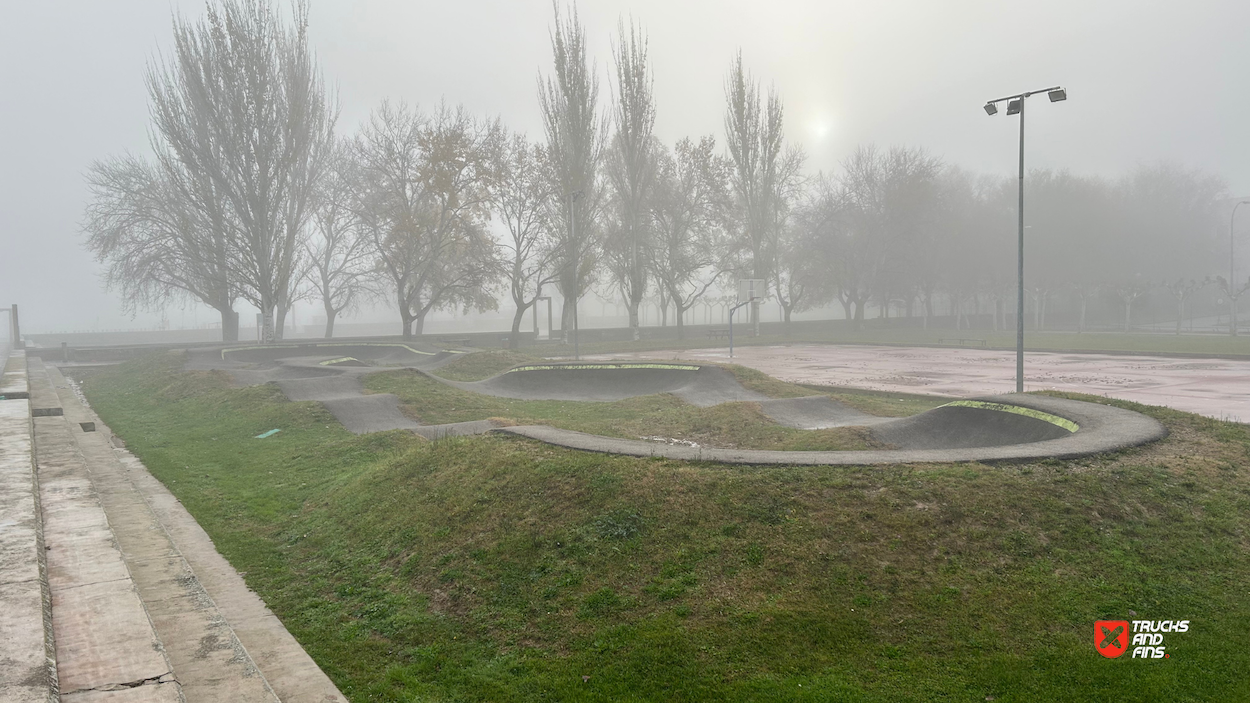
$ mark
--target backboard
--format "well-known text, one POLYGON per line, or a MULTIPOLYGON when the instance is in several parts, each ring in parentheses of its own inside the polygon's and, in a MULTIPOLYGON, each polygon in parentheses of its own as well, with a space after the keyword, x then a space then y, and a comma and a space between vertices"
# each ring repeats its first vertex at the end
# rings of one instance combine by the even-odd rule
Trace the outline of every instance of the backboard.
POLYGON ((740 304, 762 299, 766 296, 766 287, 764 279, 739 279, 737 300, 740 304))

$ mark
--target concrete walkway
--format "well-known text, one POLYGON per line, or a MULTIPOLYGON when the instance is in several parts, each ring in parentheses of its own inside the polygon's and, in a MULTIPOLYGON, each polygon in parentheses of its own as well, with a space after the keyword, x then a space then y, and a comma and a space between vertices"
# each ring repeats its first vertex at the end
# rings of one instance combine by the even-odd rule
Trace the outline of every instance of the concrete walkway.
POLYGON ((20 351, 0 359, 0 388, 7 397, 0 401, 0 701, 7 703, 53 703, 58 700, 57 674, 50 613, 51 595, 48 588, 40 509, 34 468, 30 409, 24 356, 20 351))
POLYGON ((271 612, 215 550, 211 541, 174 497, 128 452, 115 446, 112 435, 56 368, 45 368, 39 359, 29 360, 29 401, 34 417, 34 453, 42 511, 56 661, 61 701, 322 702, 346 700, 271 612))

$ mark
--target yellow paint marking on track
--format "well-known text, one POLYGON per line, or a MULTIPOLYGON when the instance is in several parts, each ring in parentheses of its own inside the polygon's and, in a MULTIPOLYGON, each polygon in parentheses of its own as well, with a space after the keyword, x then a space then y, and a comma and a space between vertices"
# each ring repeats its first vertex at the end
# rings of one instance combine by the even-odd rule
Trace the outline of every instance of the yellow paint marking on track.
POLYGON ((1078 424, 1065 418, 1041 411, 1024 407, 992 402, 969 400, 961 400, 948 403, 939 407, 968 407, 1006 412, 1034 418, 1050 423, 1074 433, 1080 429, 1078 424))
POLYGON ((351 361, 358 361, 356 358, 348 356, 350 357, 344 357, 322 361, 318 364, 325 366, 351 361))
POLYGON ((649 363, 625 364, 548 364, 519 366, 508 370, 504 373, 509 373, 525 371, 552 370, 606 370, 629 369, 653 369, 696 371, 702 367, 695 365, 649 363))
MULTIPOLYGON (((405 349, 415 354, 431 356, 436 354, 433 352, 428 352, 416 349, 402 343, 317 343, 310 346, 319 347, 397 347, 405 349)), ((221 357, 224 361, 228 352, 270 349, 300 349, 310 345, 259 345, 221 349, 221 357)))

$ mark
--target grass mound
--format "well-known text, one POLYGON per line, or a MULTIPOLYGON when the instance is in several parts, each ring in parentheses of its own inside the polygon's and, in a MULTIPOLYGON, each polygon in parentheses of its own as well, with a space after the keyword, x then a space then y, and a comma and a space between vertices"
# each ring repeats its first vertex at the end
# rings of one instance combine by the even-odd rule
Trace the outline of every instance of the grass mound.
POLYGON ((885 468, 731 467, 570 451, 516 438, 485 436, 427 442, 401 432, 352 437, 316 403, 287 403, 273 386, 233 390, 213 376, 179 373, 177 358, 157 357, 91 373, 84 390, 100 414, 200 521, 215 543, 352 701, 831 701, 1066 701, 1247 700, 1250 661, 1250 428, 1180 413, 1136 406, 1169 425, 1169 439, 1112 456, 1011 465, 920 465, 885 468), (1095 619, 1191 620, 1189 633, 1167 636, 1168 660, 1103 659, 1090 643, 1095 619), (284 431, 263 441, 250 437, 276 426, 284 431))
POLYGON ((435 373, 441 377, 453 381, 470 382, 484 380, 518 365, 540 361, 540 357, 512 350, 490 350, 471 353, 461 356, 437 369, 435 373))
MULTIPOLYGON (((405 412, 424 425, 487 419, 502 420, 508 424, 546 424, 565 429, 628 439, 650 438, 659 441, 695 442, 699 446, 783 450, 829 451, 883 448, 864 428, 850 427, 819 430, 799 430, 778 425, 764 414, 756 403, 727 403, 705 408, 694 406, 672 395, 643 396, 612 402, 542 401, 509 399, 483 395, 451 387, 416 371, 407 370, 368 375, 363 382, 369 391, 395 394, 400 398, 405 412)), ((790 384, 777 383, 784 392, 790 384)), ((801 389, 804 395, 813 395, 812 391, 801 389)))

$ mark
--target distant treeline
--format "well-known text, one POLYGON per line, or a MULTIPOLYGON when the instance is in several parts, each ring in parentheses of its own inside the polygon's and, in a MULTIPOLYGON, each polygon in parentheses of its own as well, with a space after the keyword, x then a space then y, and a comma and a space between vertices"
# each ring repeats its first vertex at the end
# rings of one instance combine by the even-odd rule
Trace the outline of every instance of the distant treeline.
MULTIPOLYGON (((88 176, 93 195, 85 220, 89 248, 107 267, 107 280, 132 310, 163 307, 176 297, 195 299, 221 312, 224 339, 237 340, 240 299, 261 310, 264 340, 279 338, 289 309, 300 300, 320 300, 330 337, 337 316, 373 299, 396 306, 405 336, 421 332, 427 316, 435 310, 512 308, 514 333, 536 300, 554 294, 564 301, 561 329, 574 327, 575 302, 592 289, 625 303, 636 336, 643 301, 671 310, 679 328, 694 305, 728 296, 739 278, 763 279, 787 322, 793 313, 840 302, 847 318, 862 320, 869 305, 882 313, 930 318, 939 302, 962 326, 965 315, 992 309, 995 327, 1004 324, 1015 299, 1016 180, 972 175, 917 148, 860 147, 835 173, 810 173, 801 148, 785 142, 783 100, 773 89, 763 92, 737 55, 724 78, 724 135, 689 137, 668 145, 653 134, 656 112, 646 35, 632 22, 617 27, 609 90, 602 96, 576 9, 555 13, 551 35, 553 64, 539 76, 538 103, 545 131, 538 141, 445 103, 425 109, 384 101, 354 134, 337 132, 337 110, 307 42, 307 8, 300 3, 286 20, 265 0, 219 0, 201 20, 174 19, 174 49, 148 67, 153 157, 116 156, 94 164, 88 176)), ((1247 291, 1218 274, 1227 270, 1226 186, 1217 177, 1164 164, 1140 167, 1116 181, 1057 172, 1034 172, 1028 176, 1028 286, 1038 327, 1053 300, 1066 306, 1083 329, 1091 302, 1115 301, 1129 326, 1134 302, 1152 289, 1166 289, 1182 313, 1187 299, 1209 285, 1231 300, 1247 291)))

